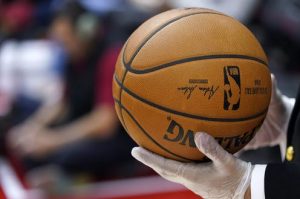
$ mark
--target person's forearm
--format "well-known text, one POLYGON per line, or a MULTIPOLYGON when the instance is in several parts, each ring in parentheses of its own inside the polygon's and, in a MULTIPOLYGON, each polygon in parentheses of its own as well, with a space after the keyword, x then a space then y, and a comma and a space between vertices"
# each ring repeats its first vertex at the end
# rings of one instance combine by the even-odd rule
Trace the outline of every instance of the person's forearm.
POLYGON ((42 126, 45 126, 50 123, 54 120, 66 110, 63 101, 60 101, 56 103, 51 105, 43 105, 38 109, 36 113, 34 113, 31 117, 27 118, 29 119, 25 122, 38 124, 42 126))
POLYGON ((117 118, 114 111, 113 107, 107 106, 102 106, 94 110, 89 114, 69 124, 54 130, 56 130, 62 135, 61 139, 62 145, 86 138, 95 136, 100 137, 107 137, 111 135, 115 130, 117 123, 117 118))

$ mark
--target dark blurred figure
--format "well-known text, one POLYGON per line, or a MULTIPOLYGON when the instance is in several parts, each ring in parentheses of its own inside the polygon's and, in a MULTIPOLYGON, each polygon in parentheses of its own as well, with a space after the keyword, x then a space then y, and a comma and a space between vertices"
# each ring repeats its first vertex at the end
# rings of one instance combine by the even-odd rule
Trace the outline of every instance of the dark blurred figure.
POLYGON ((261 6, 259 10, 255 20, 253 21, 254 29, 268 55, 271 62, 271 66, 275 68, 272 69, 282 69, 288 71, 300 71, 300 62, 298 57, 300 49, 300 0, 283 1, 285 0, 266 0, 261 6))
POLYGON ((9 134, 8 141, 10 148, 14 150, 16 154, 23 158, 26 170, 33 172, 37 168, 41 168, 48 165, 56 165, 66 173, 71 174, 84 172, 90 174, 94 177, 101 177, 107 174, 111 175, 126 162, 131 160, 130 151, 133 145, 131 140, 126 133, 122 132, 115 113, 111 86, 115 62, 125 37, 126 31, 117 34, 113 34, 113 30, 107 28, 106 23, 93 14, 86 11, 77 2, 72 2, 56 14, 50 29, 50 34, 52 38, 62 43, 69 57, 69 61, 67 65, 65 78, 66 82, 64 98, 54 105, 41 107, 36 113, 23 123, 12 129, 9 134))
POLYGON ((270 68, 278 80, 278 86, 288 97, 295 97, 299 84, 300 62, 299 58, 300 44, 300 0, 293 0, 289 1, 279 0, 267 0, 265 1, 261 1, 260 5, 256 11, 254 16, 249 25, 249 26, 261 43, 268 57, 270 68))

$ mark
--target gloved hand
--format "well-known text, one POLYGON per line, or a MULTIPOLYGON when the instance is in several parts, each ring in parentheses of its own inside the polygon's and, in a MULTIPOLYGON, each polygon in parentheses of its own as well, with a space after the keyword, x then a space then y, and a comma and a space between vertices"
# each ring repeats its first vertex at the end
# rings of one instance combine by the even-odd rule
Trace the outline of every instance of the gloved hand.
POLYGON ((132 153, 133 157, 155 170, 159 174, 166 179, 174 182, 182 184, 195 193, 206 199, 240 199, 244 198, 245 193, 249 186, 250 185, 251 175, 253 168, 251 164, 235 158, 235 157, 224 150, 216 141, 213 137, 205 133, 197 133, 195 136, 195 142, 199 150, 209 158, 213 161, 212 162, 202 163, 184 163, 164 158, 149 151, 141 147, 137 147, 133 148, 132 153))
MULTIPOLYGON (((293 107, 295 103, 295 99, 286 97, 287 96, 283 95, 277 87, 276 77, 272 74, 271 76, 272 80, 272 95, 270 104, 268 112, 265 120, 263 124, 256 134, 254 138, 244 147, 244 150, 255 149, 261 147, 270 146, 274 146, 281 143, 281 149, 285 149, 287 147, 283 145, 287 142, 286 141, 287 129, 289 120, 293 107)), ((286 152, 282 151, 283 155, 286 152)))

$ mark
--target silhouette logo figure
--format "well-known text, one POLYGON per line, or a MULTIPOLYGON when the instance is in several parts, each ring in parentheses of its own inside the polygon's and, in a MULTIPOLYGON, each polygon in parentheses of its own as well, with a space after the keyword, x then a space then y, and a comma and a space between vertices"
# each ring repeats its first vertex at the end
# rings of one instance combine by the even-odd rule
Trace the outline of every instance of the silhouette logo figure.
POLYGON ((238 67, 236 66, 227 66, 223 68, 224 72, 224 110, 238 110, 240 105, 240 97, 241 93, 240 82, 240 71, 238 67))

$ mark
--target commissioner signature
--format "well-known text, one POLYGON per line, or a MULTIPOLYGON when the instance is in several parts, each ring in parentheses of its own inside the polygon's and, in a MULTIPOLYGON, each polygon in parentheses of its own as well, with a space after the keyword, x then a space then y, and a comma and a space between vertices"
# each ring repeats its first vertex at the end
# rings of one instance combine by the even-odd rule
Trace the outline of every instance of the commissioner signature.
POLYGON ((183 94, 187 96, 187 99, 189 99, 192 95, 193 92, 197 86, 197 85, 193 86, 187 86, 176 88, 181 91, 182 91, 183 94))
POLYGON ((208 93, 208 99, 212 99, 210 98, 215 94, 219 87, 218 85, 215 89, 214 85, 210 86, 212 87, 199 87, 199 90, 203 92, 201 93, 203 93, 205 97, 208 93))

